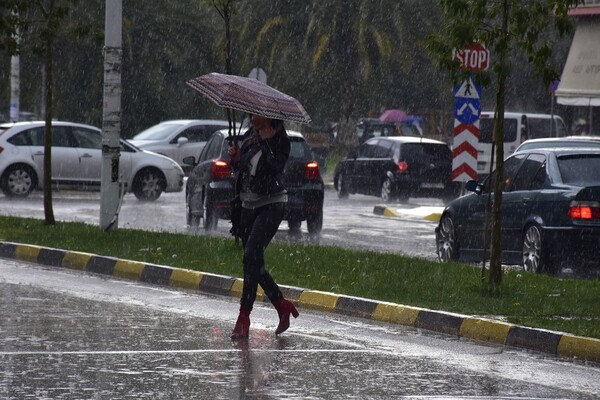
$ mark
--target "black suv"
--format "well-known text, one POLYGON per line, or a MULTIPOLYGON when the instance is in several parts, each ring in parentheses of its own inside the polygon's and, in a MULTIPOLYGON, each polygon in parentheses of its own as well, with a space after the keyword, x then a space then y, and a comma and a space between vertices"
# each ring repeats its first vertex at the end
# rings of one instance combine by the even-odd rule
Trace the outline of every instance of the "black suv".
MULTIPOLYGON (((214 132, 201 152, 196 163, 195 157, 186 157, 183 162, 193 167, 186 184, 186 198, 187 224, 191 227, 198 227, 202 218, 205 230, 214 230, 217 226, 219 219, 231 219, 230 201, 233 197, 233 180, 228 149, 233 138, 228 135, 228 129, 214 132)), ((324 185, 320 172, 318 163, 314 160, 310 149, 304 138, 299 132, 287 131, 291 143, 290 154, 284 171, 283 178, 288 194, 288 201, 284 218, 288 223, 290 233, 296 233, 300 231, 302 221, 306 220, 308 232, 312 234, 319 234, 322 228, 323 218, 324 185)))
POLYGON ((390 201, 396 198, 406 200, 410 197, 440 197, 446 201, 454 199, 460 192, 460 183, 451 181, 452 159, 452 152, 446 143, 429 138, 405 137, 383 137, 371 138, 360 146, 357 154, 351 154, 345 159, 339 162, 334 173, 334 185, 338 193, 338 198, 347 198, 349 194, 354 193, 379 196, 385 201, 390 201))

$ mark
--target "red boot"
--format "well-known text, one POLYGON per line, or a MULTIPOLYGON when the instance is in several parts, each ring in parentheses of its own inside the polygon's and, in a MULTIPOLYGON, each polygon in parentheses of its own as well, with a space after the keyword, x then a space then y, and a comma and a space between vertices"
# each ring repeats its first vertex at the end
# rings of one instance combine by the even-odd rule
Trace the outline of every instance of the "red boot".
POLYGON ((231 335, 231 339, 239 339, 248 338, 249 334, 250 320, 249 316, 251 312, 242 306, 240 306, 240 312, 233 331, 231 335))
POLYGON ((282 298, 273 303, 273 304, 277 311, 280 319, 279 324, 275 332, 277 336, 282 333, 288 329, 290 324, 290 313, 295 318, 299 317, 299 313, 293 303, 288 300, 282 298))

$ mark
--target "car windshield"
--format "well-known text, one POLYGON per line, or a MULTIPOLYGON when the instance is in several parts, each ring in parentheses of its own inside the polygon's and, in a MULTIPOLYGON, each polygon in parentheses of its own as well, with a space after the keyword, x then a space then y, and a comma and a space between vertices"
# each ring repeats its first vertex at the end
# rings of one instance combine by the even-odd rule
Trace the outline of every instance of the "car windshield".
POLYGON ((170 123, 164 123, 149 128, 134 136, 133 140, 162 140, 167 138, 175 131, 181 128, 182 124, 170 123))
POLYGON ((597 173, 600 169, 600 154, 578 154, 574 155, 562 156, 558 158, 558 163, 561 175, 564 183, 582 186, 593 185, 600 185, 600 174, 597 173))

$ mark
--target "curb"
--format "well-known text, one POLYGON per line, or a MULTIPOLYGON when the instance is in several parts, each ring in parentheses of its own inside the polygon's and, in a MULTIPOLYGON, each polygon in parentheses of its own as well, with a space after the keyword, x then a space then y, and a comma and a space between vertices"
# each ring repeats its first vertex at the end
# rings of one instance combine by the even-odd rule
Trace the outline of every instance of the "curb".
POLYGON ((399 212, 389 207, 382 205, 375 205, 373 211, 374 214, 389 217, 394 217, 394 218, 410 216, 411 217, 425 220, 434 222, 438 222, 441 217, 441 211, 436 211, 432 210, 437 207, 419 207, 412 209, 407 210, 404 212, 399 212))
MULTIPOLYGON (((513 347, 518 347, 564 357, 600 362, 600 340, 545 330, 525 327, 494 320, 432 310, 319 291, 280 285, 283 295, 301 307, 409 326, 461 337, 513 347)), ((0 257, 41 264, 47 266, 58 267, 96 273, 148 283, 240 298, 243 284, 242 279, 185 269, 114 258, 82 252, 62 250, 32 245, 0 241, 0 257)), ((268 301, 260 287, 257 294, 257 300, 268 301)))

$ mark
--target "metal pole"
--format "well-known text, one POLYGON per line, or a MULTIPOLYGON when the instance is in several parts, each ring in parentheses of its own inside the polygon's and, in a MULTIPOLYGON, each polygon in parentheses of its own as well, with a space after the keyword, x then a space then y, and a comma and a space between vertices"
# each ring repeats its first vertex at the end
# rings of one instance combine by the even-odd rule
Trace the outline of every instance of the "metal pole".
POLYGON ((14 122, 19 121, 20 95, 20 59, 19 55, 15 55, 11 57, 11 87, 10 110, 9 112, 10 116, 10 121, 14 122))
POLYGON ((101 188, 100 223, 101 228, 106 231, 116 229, 118 225, 118 214, 120 198, 119 193, 120 126, 121 114, 121 90, 122 30, 122 0, 106 0, 104 64, 104 91, 102 137, 102 165, 101 188))

